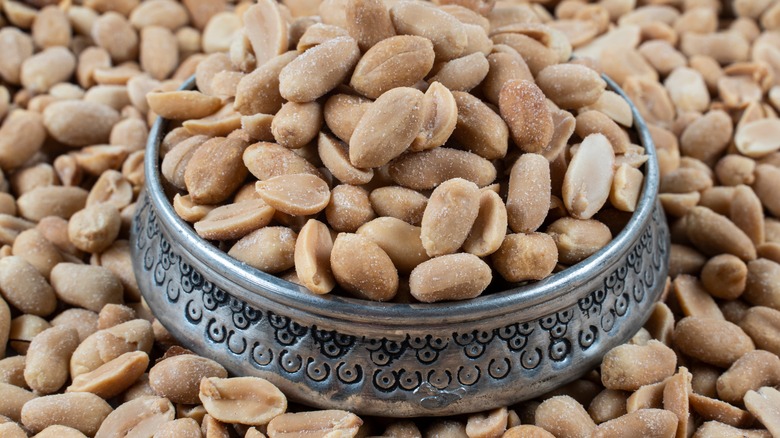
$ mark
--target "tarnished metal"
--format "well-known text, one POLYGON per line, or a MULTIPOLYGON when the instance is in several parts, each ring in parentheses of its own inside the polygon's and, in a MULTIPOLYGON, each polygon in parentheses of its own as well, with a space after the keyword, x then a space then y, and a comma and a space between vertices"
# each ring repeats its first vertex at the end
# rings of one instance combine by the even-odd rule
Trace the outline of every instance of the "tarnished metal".
MULTIPOLYGON (((290 398, 317 407, 346 409, 362 414, 401 417, 444 415, 480 411, 529 399, 575 379, 597 366, 606 351, 626 341, 642 326, 663 289, 668 270, 669 230, 657 197, 659 178, 654 147, 642 118, 632 104, 635 127, 639 140, 652 157, 645 166, 645 182, 639 206, 627 226, 611 243, 590 258, 542 281, 523 286, 493 285, 495 292, 464 302, 430 304, 400 304, 376 303, 336 296, 316 296, 303 288, 238 262, 195 234, 191 226, 178 218, 162 188, 158 155, 166 124, 159 119, 151 130, 146 152, 146 187, 140 198, 132 232, 132 250, 134 267, 142 294, 157 318, 183 345, 204 356, 218 360, 233 374, 261 376, 278 385, 290 398)), ((611 88, 625 97, 617 85, 606 78, 611 88)), ((184 85, 194 87, 194 79, 184 85)))

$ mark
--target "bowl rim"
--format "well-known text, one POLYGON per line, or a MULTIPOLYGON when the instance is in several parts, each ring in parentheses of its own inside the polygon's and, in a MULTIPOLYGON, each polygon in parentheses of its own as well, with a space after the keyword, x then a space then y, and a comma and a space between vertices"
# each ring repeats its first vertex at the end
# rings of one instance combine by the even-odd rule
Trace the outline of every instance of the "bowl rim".
MULTIPOLYGON (((168 121, 158 116, 150 131, 145 150, 145 191, 166 233, 190 256, 239 287, 225 291, 249 304, 257 304, 258 300, 267 299, 285 307, 331 319, 354 322, 379 323, 389 326, 426 326, 473 321, 497 317, 554 302, 557 308, 572 306, 581 297, 572 291, 579 288, 596 274, 601 274, 633 243, 652 217, 659 187, 659 170, 656 158, 656 150, 646 123, 636 107, 622 89, 612 79, 602 74, 609 88, 626 100, 632 112, 634 125, 640 142, 649 158, 645 164, 644 181, 637 208, 623 230, 604 247, 583 261, 542 280, 467 300, 432 303, 382 303, 329 294, 315 295, 303 287, 257 269, 235 259, 195 233, 191 225, 180 218, 175 212, 163 189, 159 161, 159 148, 167 132, 168 121)), ((195 89, 195 75, 182 83, 181 90, 195 89)))

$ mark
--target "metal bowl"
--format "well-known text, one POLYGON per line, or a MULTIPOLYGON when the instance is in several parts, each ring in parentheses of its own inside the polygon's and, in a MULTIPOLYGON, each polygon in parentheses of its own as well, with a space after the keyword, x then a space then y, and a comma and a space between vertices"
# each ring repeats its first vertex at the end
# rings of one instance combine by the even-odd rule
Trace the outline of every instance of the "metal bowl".
MULTIPOLYGON (((375 303, 337 296, 315 296, 301 287, 243 264, 203 239, 175 213, 162 188, 159 167, 159 147, 166 131, 166 121, 158 119, 151 130, 146 151, 146 186, 140 197, 132 231, 132 257, 141 292, 156 317, 183 345, 201 355, 217 360, 233 374, 261 376, 277 385, 290 398, 315 407, 347 409, 361 414, 397 417, 434 416, 481 411, 530 399, 571 381, 597 366, 606 351, 628 340, 643 325, 663 289, 668 270, 669 230, 657 197, 659 177, 652 140, 638 111, 631 105, 637 136, 651 158, 645 165, 645 181, 640 202, 628 225, 605 247, 586 260, 544 280, 462 302, 430 304, 375 303)), ((615 83, 606 78, 611 88, 628 99, 615 83)), ((182 88, 192 88, 195 80, 190 80, 182 88)))

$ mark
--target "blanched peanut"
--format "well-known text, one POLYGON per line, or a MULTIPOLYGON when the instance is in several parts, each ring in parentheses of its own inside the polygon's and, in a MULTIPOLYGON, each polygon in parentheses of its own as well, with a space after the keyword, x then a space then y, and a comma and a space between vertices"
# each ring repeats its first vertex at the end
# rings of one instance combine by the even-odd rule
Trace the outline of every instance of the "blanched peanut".
POLYGON ((596 430, 596 426, 582 405, 574 399, 568 396, 556 396, 546 400, 536 409, 535 416, 535 424, 551 433, 557 437, 585 437, 589 436, 596 430))
POLYGON ((106 304, 100 311, 98 315, 97 325, 97 329, 100 330, 106 329, 131 320, 136 319, 137 316, 134 310, 128 306, 116 304, 106 304))
POLYGON ((261 228, 243 237, 228 251, 229 255, 264 272, 271 273, 278 273, 294 267, 294 255, 297 233, 286 227, 273 226, 261 228))
MULTIPOLYGON (((4 299, 0 298, 0 358, 5 358, 6 354, 6 348, 9 338, 10 331, 11 327, 11 316, 10 309, 8 305, 4 299)), ((1 378, 0 381, 4 381, 1 378)))
POLYGON ((109 141, 111 129, 119 120, 120 116, 116 110, 107 105, 97 102, 74 100, 65 100, 55 102, 47 106, 43 113, 43 122, 49 134, 60 142, 74 147, 105 143, 109 141))
POLYGON ((601 376, 603 385, 610 389, 633 391, 642 386, 659 382, 673 374, 676 367, 676 357, 673 351, 662 343, 651 339, 645 346, 627 344, 616 347, 609 351, 605 356, 602 363, 602 372, 601 376))
POLYGON ((43 145, 46 138, 46 132, 41 115, 31 111, 17 110, 10 113, 5 119, 0 129, 0 168, 7 171, 20 167, 37 153, 43 145))
POLYGON ((34 266, 18 256, 10 256, 0 259, 0 293, 10 305, 26 314, 46 316, 52 313, 57 305, 55 292, 43 276, 34 266))
POLYGON ((776 188, 780 182, 780 170, 776 167, 766 164, 760 164, 756 167, 755 176, 756 179, 753 188, 756 194, 759 198, 766 209, 776 217, 780 217, 780 202, 775 191, 776 188))
POLYGON ((67 382, 69 375, 69 361, 79 342, 78 334, 75 329, 63 326, 49 328, 40 333, 33 338, 27 351, 24 375, 26 383, 39 394, 50 394, 59 390, 67 382))
POLYGON ((151 325, 148 321, 141 319, 137 319, 103 330, 97 331, 85 339, 77 348, 72 355, 70 365, 71 377, 75 378, 79 375, 92 371, 109 361, 127 352, 136 351, 143 351, 148 354, 151 350, 154 339, 151 325))
POLYGON ((317 135, 323 122, 322 106, 316 102, 303 103, 287 102, 282 107, 276 114, 273 119, 271 126, 272 133, 277 143, 287 148, 293 149, 297 149, 312 141, 317 135))
MULTIPOLYGON (((202 436, 200 426, 197 421, 191 418, 179 418, 179 419, 166 423, 154 434, 154 438, 201 438, 202 436)), ((251 436, 247 434, 246 436, 251 436)))
POLYGON ((274 143, 263 142, 259 142, 248 147, 243 153, 242 159, 244 164, 252 175, 261 181, 267 180, 276 176, 303 173, 320 176, 320 172, 307 160, 289 149, 274 143))
POLYGON ((327 436, 336 436, 351 437, 357 435, 359 427, 364 423, 359 417, 349 412, 337 410, 321 410, 321 411, 290 413, 284 413, 273 418, 268 425, 267 432, 269 438, 292 438, 298 436, 306 436, 320 434, 327 436))
MULTIPOLYGON (((452 95, 456 104, 455 112, 457 117, 457 122, 451 138, 465 146, 467 150, 489 160, 502 158, 507 154, 509 131, 507 125, 498 114, 485 103, 467 92, 455 91, 452 95)), ((412 148, 416 151, 424 148, 412 148)))
POLYGON ((194 223, 194 227, 199 236, 212 240, 226 240, 237 239, 265 226, 271 221, 275 212, 274 208, 261 199, 251 199, 218 207, 210 211, 202 218, 194 223))
POLYGON ((780 359, 775 354, 760 350, 756 350, 747 353, 733 363, 731 367, 717 379, 717 393, 720 398, 730 403, 739 404, 749 390, 757 390, 764 386, 775 386, 780 379, 780 359))
POLYGON ((74 214, 69 221, 68 230, 68 236, 72 243, 79 249, 91 253, 100 253, 110 246, 116 239, 119 233, 121 222, 119 212, 115 206, 108 204, 97 204, 88 207, 74 214))
POLYGON ((763 207, 760 200, 752 189, 745 185, 740 185, 735 188, 734 195, 731 202, 729 216, 732 221, 752 240, 755 245, 759 245, 763 243, 765 238, 765 231, 763 207))
POLYGON ((592 437, 597 438, 617 438, 639 436, 656 438, 660 438, 674 436, 677 429, 678 419, 673 413, 665 410, 655 409, 641 409, 618 418, 601 424, 594 432, 592 437))
POLYGON ((36 93, 45 93, 56 84, 67 81, 76 69, 76 58, 67 48, 59 46, 55 46, 47 48, 40 52, 25 59, 21 66, 20 74, 21 84, 27 89, 36 93))
POLYGON ((93 393, 105 399, 114 397, 125 391, 129 387, 143 374, 149 363, 148 354, 142 351, 135 351, 126 353, 106 363, 93 371, 80 375, 73 379, 72 384, 67 388, 67 392, 88 392, 93 393))
POLYGON ((242 160, 244 148, 240 140, 224 138, 212 138, 197 148, 188 162, 184 174, 185 185, 192 199, 197 203, 210 204, 218 203, 226 199, 243 183, 248 171, 242 160))
POLYGON ((309 219, 299 232, 295 247, 294 258, 297 277, 302 281, 304 286, 316 294, 324 294, 330 292, 335 286, 335 279, 332 272, 330 259, 333 246, 333 239, 327 225, 314 219, 309 219))
POLYGON ((605 90, 606 85, 597 72, 582 65, 570 64, 557 64, 545 68, 539 72, 536 79, 539 86, 545 94, 549 98, 562 109, 575 109, 594 104, 605 90))
POLYGON ((479 212, 480 196, 478 187, 473 183, 460 178, 456 178, 447 181, 438 186, 431 195, 425 210, 422 221, 422 241, 427 253, 431 257, 453 253, 459 249, 465 241, 479 212))
POLYGON ((504 407, 477 414, 473 414, 469 416, 466 426, 466 433, 471 438, 486 438, 495 437, 503 434, 507 427, 507 409, 504 407))
POLYGON ((613 174, 614 152, 610 141, 604 136, 600 134, 592 134, 584 139, 575 155, 567 168, 563 183, 563 200, 567 209, 576 219, 589 219, 602 207, 608 198, 612 184, 613 174))
POLYGON ((361 55, 356 41, 347 35, 329 40, 306 51, 281 69, 279 76, 279 89, 281 96, 290 101, 297 102, 311 102, 324 95, 342 82, 357 63, 361 55))
MULTIPOLYGON (((234 108, 243 115, 264 114, 275 114, 281 107, 284 102, 279 89, 279 78, 281 70, 299 55, 294 50, 275 57, 242 78, 237 87, 234 108)), ((225 69, 225 67, 216 65, 212 74, 225 69)), ((203 90, 199 80, 198 87, 203 90)), ((229 59, 223 61, 229 64, 229 59)), ((220 63, 219 58, 214 59, 220 63)), ((206 80, 209 84, 211 79, 206 80)), ((203 62, 201 66, 206 67, 203 62)))
POLYGON ((84 208, 88 195, 87 191, 79 187, 49 186, 45 187, 39 187, 25 193, 17 199, 17 205, 20 216, 33 221, 38 221, 48 216, 56 216, 68 219, 76 212, 84 208))
POLYGON ((349 33, 358 43, 361 50, 365 52, 375 45, 395 35, 395 31, 387 9, 382 3, 374 0, 360 0, 347 2, 345 10, 346 20, 346 28, 349 33))
POLYGON ((101 398, 91 393, 68 393, 45 396, 33 399, 26 403, 21 412, 21 422, 34 433, 38 433, 50 425, 59 424, 76 429, 88 436, 94 436, 101 424, 112 411, 111 406, 101 398))
POLYGON ((176 403, 191 404, 198 404, 198 386, 203 378, 214 377, 227 378, 227 371, 219 364, 209 359, 191 354, 183 354, 164 359, 153 366, 149 372, 149 383, 154 392, 176 403))
POLYGON ((370 203, 367 191, 361 187, 345 184, 341 184, 333 188, 329 204, 325 209, 325 214, 328 221, 335 231, 342 232, 354 232, 361 226, 375 217, 375 214, 370 203))
POLYGON ((201 379, 199 397, 210 416, 220 421, 258 426, 266 424, 272 419, 285 412, 287 405, 287 401, 283 393, 267 380, 256 377, 242 377, 226 379, 211 377, 201 379))
POLYGON ((471 90, 477 86, 483 81, 487 74, 489 69, 489 64, 484 53, 479 52, 475 52, 446 62, 445 61, 433 76, 428 80, 440 83, 450 90, 463 92, 471 90))
POLYGON ((547 106, 544 93, 533 82, 524 80, 511 80, 506 82, 500 93, 499 102, 499 109, 502 117, 508 126, 514 141, 520 149, 526 152, 536 153, 540 151, 549 143, 552 138, 554 127, 551 114, 547 106))
POLYGON ((399 219, 391 217, 380 217, 364 224, 357 230, 357 234, 365 237, 377 244, 389 257, 398 271, 403 274, 408 274, 418 265, 429 259, 422 244, 420 227, 413 226, 399 219))
POLYGON ((780 264, 766 259, 758 259, 748 263, 747 268, 747 279, 744 296, 745 300, 750 303, 757 306, 765 306, 780 310, 780 283, 777 282, 780 277, 780 264))
MULTIPOLYGON (((496 139, 506 142, 508 133, 504 123, 492 109, 489 113, 482 111, 476 111, 467 118, 468 112, 459 109, 455 96, 441 83, 433 82, 426 91, 422 99, 420 115, 422 119, 421 129, 411 144, 410 149, 414 151, 428 150, 443 145, 456 129, 460 120, 462 124, 458 136, 464 135, 476 141, 496 139), (494 131, 485 135, 469 129, 475 123, 481 122, 490 123, 486 117, 492 122, 491 127, 494 131)), ((488 145, 493 149, 506 150, 506 146, 499 143, 497 149, 490 141, 488 145)), ((479 110, 485 109, 480 106, 472 109, 479 110)))
POLYGON ((97 313, 85 309, 73 308, 64 311, 59 314, 53 319, 51 321, 52 326, 64 326, 74 328, 77 332, 79 336, 79 342, 83 342, 87 337, 98 330, 98 319, 99 317, 97 313))
POLYGON ((780 406, 780 392, 774 388, 770 387, 764 387, 756 391, 749 391, 745 396, 745 404, 748 410, 752 414, 766 427, 773 436, 780 434, 780 412, 778 406, 780 406))
POLYGON ((432 42, 437 59, 444 61, 461 56, 468 42, 467 35, 462 31, 463 25, 454 17, 432 6, 424 4, 398 4, 390 8, 391 19, 398 34, 415 35, 427 38, 432 42))
POLYGON ((681 275, 676 277, 673 283, 675 297, 682 311, 685 316, 694 316, 708 318, 722 319, 723 315, 717 304, 710 294, 704 289, 702 284, 697 278, 687 275, 681 275))
POLYGON ((528 153, 521 156, 513 165, 510 175, 506 206, 509 226, 517 233, 527 233, 535 231, 542 225, 549 211, 551 190, 550 166, 547 160, 542 155, 528 153))
MULTIPOLYGON (((133 434, 141 436, 151 436, 165 424, 173 420, 176 412, 170 401, 164 398, 151 396, 145 396, 130 401, 121 405, 107 416, 100 426, 99 430, 94 434, 95 438, 107 438, 117 436, 127 436, 133 434)), ((73 392, 64 395, 85 394, 93 394, 73 392)))
POLYGON ((692 123, 685 129, 680 137, 681 152, 685 155, 699 159, 709 164, 714 163, 727 147, 733 131, 731 119, 729 115, 720 109, 707 112, 703 117, 699 118, 692 123))
POLYGON ((326 207, 330 200, 330 191, 326 182, 316 176, 308 174, 294 174, 290 175, 281 175, 256 183, 256 189, 261 198, 272 207, 281 212, 294 215, 306 215, 318 213, 326 207))
POLYGON ((434 50, 431 41, 423 37, 410 35, 403 35, 399 36, 393 36, 377 43, 367 50, 356 66, 350 82, 351 86, 362 95, 374 99, 378 98, 384 93, 396 87, 409 87, 424 79, 433 66, 434 60, 434 50))
POLYGON ((3 396, 0 400, 0 415, 7 417, 14 421, 19 422, 21 421, 21 414, 24 404, 37 397, 34 393, 15 385, 0 382, 0 390, 2 390, 3 396))
POLYGON ((592 400, 588 407, 588 412, 591 417, 598 424, 617 418, 627 413, 626 406, 628 395, 629 394, 623 391, 608 389, 604 389, 592 400))
POLYGON ((87 437, 83 433, 73 428, 65 426, 59 425, 52 425, 47 427, 42 431, 34 436, 37 438, 82 438, 87 437))
POLYGON ((81 265, 72 263, 60 263, 51 270, 51 283, 59 299, 67 303, 98 312, 105 305, 111 303, 117 304, 122 303, 124 290, 121 282, 112 272, 105 268, 98 266, 81 265))
POLYGON ((612 183, 609 199, 611 204, 616 208, 622 211, 633 212, 636 208, 644 180, 644 175, 641 171, 626 164, 622 164, 615 172, 612 183))
POLYGON ((512 282, 518 282, 530 280, 541 280, 552 273, 558 260, 558 252, 555 241, 547 234, 534 232, 529 234, 510 234, 505 237, 499 249, 493 254, 492 259, 495 268, 505 280, 512 282))
POLYGON ((703 285, 711 295, 717 298, 728 299, 733 299, 737 298, 744 292, 748 275, 748 269, 746 264, 737 257, 730 254, 722 254, 708 260, 702 269, 701 278, 703 285))
POLYGON ((508 221, 507 216, 507 209, 499 195, 493 191, 485 190, 480 193, 479 206, 479 212, 470 231, 468 236, 463 245, 464 251, 482 257, 489 255, 498 250, 504 240, 506 233, 508 221))
POLYGON ((459 253, 439 256, 418 265, 411 273, 409 282, 411 294, 418 300, 424 302, 435 302, 449 300, 460 300, 472 298, 478 296, 485 290, 492 280, 492 274, 489 266, 477 256, 466 253, 459 253))
POLYGON ((745 332, 736 325, 724 320, 691 316, 684 318, 677 323, 674 332, 674 344, 682 353, 707 363, 722 367, 728 367, 744 354, 755 349, 755 345, 745 332))
POLYGON ((606 245, 612 238, 609 228, 601 222, 591 219, 577 219, 565 217, 554 221, 545 231, 553 238, 558 249, 558 258, 560 262, 567 264, 575 264, 590 256, 606 245))
POLYGON ((41 232, 36 229, 30 229, 22 232, 15 239, 13 245, 13 255, 21 257, 36 268, 44 277, 48 277, 53 267, 64 260, 58 248, 44 236, 41 232))
POLYGON ((686 216, 686 222, 687 236, 698 249, 707 255, 717 255, 723 253, 729 253, 737 256, 746 261, 752 260, 756 258, 755 248, 750 238, 727 218, 714 212, 707 207, 694 207, 686 216))
POLYGON ((490 161, 470 152, 441 147, 421 152, 406 154, 393 161, 388 168, 391 179, 398 184, 411 189, 424 190, 432 189, 450 179, 461 178, 472 182, 481 187, 491 184, 496 178, 496 170, 490 161))
POLYGON ((398 289, 399 280, 397 271, 392 261, 385 251, 372 240, 357 234, 340 233, 334 241, 330 259, 332 271, 338 284, 347 291, 361 298, 377 301, 388 301, 394 297, 398 289), (362 254, 359 259, 354 259, 354 254, 362 254))

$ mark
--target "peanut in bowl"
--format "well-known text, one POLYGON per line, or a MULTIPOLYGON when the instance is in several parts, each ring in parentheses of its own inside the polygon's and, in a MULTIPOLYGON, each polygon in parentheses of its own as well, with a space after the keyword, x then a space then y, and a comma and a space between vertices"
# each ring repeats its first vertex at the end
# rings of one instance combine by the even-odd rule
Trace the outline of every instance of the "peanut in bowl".
MULTIPOLYGON (((234 374, 259 376, 273 382, 291 399, 322 408, 339 408, 364 414, 403 417, 442 415, 481 411, 533 398, 581 376, 598 364, 605 352, 629 339, 648 320, 654 303, 664 290, 669 255, 669 231, 657 197, 659 180, 654 146, 641 116, 631 104, 636 133, 650 158, 644 165, 645 178, 641 196, 631 219, 612 241, 587 259, 537 282, 523 285, 494 285, 495 291, 467 301, 432 303, 381 303, 334 295, 316 295, 297 285, 239 262, 200 236, 176 214, 163 188, 158 158, 167 123, 159 118, 151 131, 147 148, 146 183, 132 230, 132 250, 134 267, 143 296, 155 315, 183 345, 202 355, 216 359, 234 374)), ((627 99, 617 85, 605 78, 612 90, 627 99)), ((194 87, 192 79, 184 87, 194 87)))

